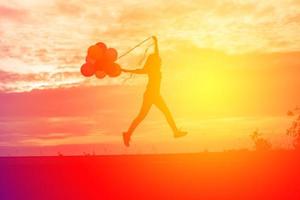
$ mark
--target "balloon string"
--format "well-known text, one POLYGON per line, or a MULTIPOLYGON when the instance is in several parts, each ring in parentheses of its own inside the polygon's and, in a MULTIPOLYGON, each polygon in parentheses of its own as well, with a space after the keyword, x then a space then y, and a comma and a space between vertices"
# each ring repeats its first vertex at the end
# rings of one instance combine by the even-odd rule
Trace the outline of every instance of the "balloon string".
POLYGON ((120 56, 119 55, 118 60, 125 56, 135 49, 140 46, 147 41, 153 37, 150 37, 146 39, 135 46, 120 56))
MULTIPOLYGON (((138 65, 141 65, 144 60, 149 49, 153 44, 152 44, 148 46, 145 51, 143 57, 139 62, 138 65)), ((134 77, 134 74, 130 74, 129 77, 125 78, 122 83, 124 85, 126 82, 134 77)))
POLYGON ((147 53, 149 49, 153 44, 149 45, 146 49, 142 58, 139 62, 138 65, 142 65, 142 64, 146 57, 147 53))
POLYGON ((129 80, 133 78, 134 75, 132 74, 130 74, 129 77, 128 77, 124 79, 123 78, 122 85, 123 85, 129 80))

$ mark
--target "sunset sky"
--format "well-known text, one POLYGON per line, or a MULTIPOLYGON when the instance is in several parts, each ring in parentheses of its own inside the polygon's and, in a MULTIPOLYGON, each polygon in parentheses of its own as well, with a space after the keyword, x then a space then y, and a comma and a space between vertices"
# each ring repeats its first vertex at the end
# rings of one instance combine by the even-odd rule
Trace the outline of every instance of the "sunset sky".
MULTIPOLYGON (((207 151, 221 151, 231 149, 254 148, 249 136, 257 128, 276 148, 289 147, 290 139, 285 133, 292 120, 286 116, 288 110, 300 105, 300 0, 201 0, 181 1, 111 0, 103 1, 89 0, 85 1, 75 0, 0 0, 0 155, 56 155, 58 151, 68 155, 86 152, 102 154, 121 153, 146 153, 207 151), (80 67, 85 61, 86 51, 89 46, 100 41, 117 49, 120 55, 150 35, 157 35, 163 64, 162 69, 162 92, 179 126, 190 133, 187 137, 175 140, 163 116, 154 108, 136 131, 130 149, 123 147, 121 133, 126 130, 140 108, 142 97, 147 79, 146 76, 129 76, 124 74, 117 78, 106 78, 102 80, 83 77, 80 73, 80 67)), ((139 62, 149 42, 118 61, 123 68, 140 68, 139 62)))

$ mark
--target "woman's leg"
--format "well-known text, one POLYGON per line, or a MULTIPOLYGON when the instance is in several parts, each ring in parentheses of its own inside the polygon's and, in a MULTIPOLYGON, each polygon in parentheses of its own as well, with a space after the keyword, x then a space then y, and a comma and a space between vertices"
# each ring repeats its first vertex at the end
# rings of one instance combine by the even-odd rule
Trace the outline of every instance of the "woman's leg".
POLYGON ((138 115, 137 116, 132 122, 127 132, 127 133, 130 137, 131 135, 136 128, 146 116, 148 113, 151 107, 152 103, 152 101, 151 100, 147 98, 148 97, 144 95, 144 97, 143 101, 142 106, 138 115))
POLYGON ((172 129, 175 135, 178 131, 178 130, 172 115, 167 106, 165 102, 161 96, 160 95, 155 99, 154 103, 160 111, 162 111, 168 123, 172 129))

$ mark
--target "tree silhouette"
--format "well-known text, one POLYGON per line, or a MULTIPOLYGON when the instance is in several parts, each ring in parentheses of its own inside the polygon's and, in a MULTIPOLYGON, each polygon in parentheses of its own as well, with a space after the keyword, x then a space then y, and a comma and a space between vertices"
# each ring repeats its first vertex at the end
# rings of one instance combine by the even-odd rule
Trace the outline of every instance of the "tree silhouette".
POLYGON ((266 139, 262 138, 262 135, 258 132, 260 131, 256 130, 250 135, 252 141, 254 142, 255 146, 255 150, 258 151, 266 151, 271 150, 272 146, 272 144, 268 141, 266 139))
POLYGON ((287 135, 293 137, 293 145, 295 149, 296 150, 300 150, 300 109, 298 108, 293 109, 295 110, 289 111, 288 112, 288 116, 293 118, 292 124, 287 130, 287 135))
POLYGON ((57 154, 59 157, 63 157, 64 156, 61 152, 57 152, 57 154))

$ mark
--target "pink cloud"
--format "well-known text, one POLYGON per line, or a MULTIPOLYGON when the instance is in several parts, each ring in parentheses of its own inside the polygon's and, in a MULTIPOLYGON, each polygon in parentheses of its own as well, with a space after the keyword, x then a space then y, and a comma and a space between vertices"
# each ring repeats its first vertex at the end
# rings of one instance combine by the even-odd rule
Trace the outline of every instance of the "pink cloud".
POLYGON ((61 79, 65 79, 72 78, 80 76, 79 72, 60 72, 52 74, 53 73, 36 73, 22 74, 11 72, 1 71, 0 69, 0 83, 5 84, 19 82, 31 82, 46 81, 50 79, 57 79, 57 80, 61 79))
POLYGON ((3 6, 0 6, 0 20, 9 20, 17 22, 23 22, 24 20, 27 16, 27 11, 19 9, 12 8, 3 6))
POLYGON ((70 117, 74 116, 78 117, 83 116, 91 116, 95 115, 101 111, 105 112, 111 108, 113 108, 117 111, 126 110, 130 110, 134 104, 134 100, 137 94, 137 91, 133 91, 132 86, 99 86, 97 87, 84 87, 62 88, 39 90, 34 90, 30 92, 10 93, 0 93, 0 118, 29 117, 70 117))
POLYGON ((60 138, 67 138, 73 136, 85 135, 89 134, 93 126, 87 123, 84 118, 69 117, 65 118, 59 118, 59 120, 51 120, 51 118, 36 117, 34 118, 15 118, 14 120, 10 119, 1 119, 1 123, 0 132, 2 133, 1 140, 2 142, 6 138, 8 141, 10 137, 16 138, 14 142, 20 141, 19 140, 36 138, 48 140, 60 138), (38 126, 35 124, 39 124, 38 126))

